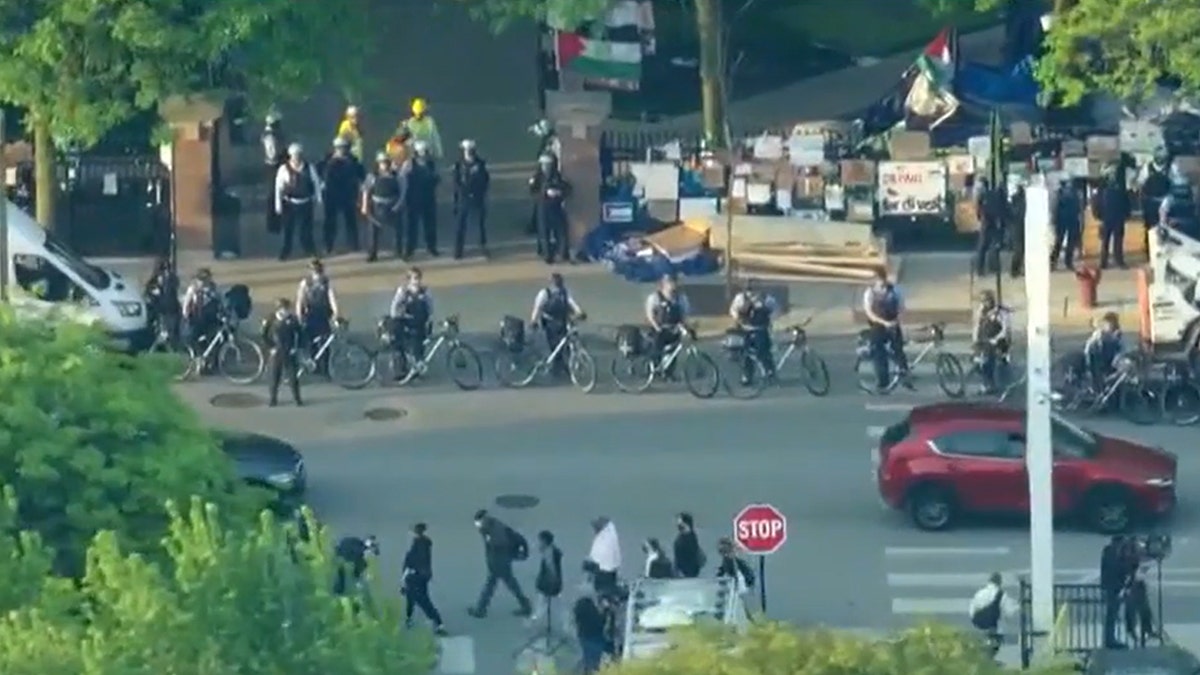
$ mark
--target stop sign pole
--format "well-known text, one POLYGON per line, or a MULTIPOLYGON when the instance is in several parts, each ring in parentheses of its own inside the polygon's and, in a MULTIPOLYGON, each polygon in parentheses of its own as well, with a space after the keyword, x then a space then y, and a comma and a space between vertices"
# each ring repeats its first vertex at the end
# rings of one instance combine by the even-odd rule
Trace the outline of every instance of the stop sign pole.
POLYGON ((758 584, 761 607, 765 615, 767 607, 765 561, 767 556, 779 550, 787 540, 787 520, 783 512, 771 504, 761 503, 752 503, 740 510, 733 520, 734 539, 744 551, 758 556, 758 584))

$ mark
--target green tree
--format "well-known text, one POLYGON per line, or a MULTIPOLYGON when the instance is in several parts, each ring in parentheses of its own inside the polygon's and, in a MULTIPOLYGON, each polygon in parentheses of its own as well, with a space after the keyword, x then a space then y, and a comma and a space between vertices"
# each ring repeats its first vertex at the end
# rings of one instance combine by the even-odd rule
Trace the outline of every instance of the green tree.
POLYGON ((0 310, 0 477, 15 488, 19 529, 36 532, 57 555, 57 570, 70 576, 79 573, 87 545, 97 531, 112 530, 129 551, 155 551, 169 520, 163 504, 172 499, 185 501, 195 494, 220 506, 230 517, 257 511, 256 494, 246 490, 233 474, 231 464, 192 411, 171 392, 164 368, 154 361, 111 353, 103 348, 104 337, 92 329, 67 320, 57 323, 20 317, 7 307, 0 310))
POLYGON ((0 0, 0 101, 25 109, 34 144, 37 215, 43 225, 53 228, 56 196, 55 145, 66 142, 86 147, 95 143, 110 129, 142 110, 153 110, 170 95, 185 95, 227 88, 247 92, 258 102, 308 95, 312 87, 331 76, 349 87, 361 71, 361 59, 369 52, 367 0, 332 3, 294 2, 287 0, 215 0, 199 3, 182 0, 162 0, 150 3, 133 0, 0 0), (329 40, 329 26, 336 25, 340 35, 354 35, 352 39, 329 40))
MULTIPOLYGON (((627 661, 606 672, 613 675, 772 675, 779 673, 803 675, 997 675, 1012 672, 998 665, 986 654, 977 638, 947 627, 932 625, 919 626, 899 633, 887 640, 875 640, 844 633, 799 630, 786 624, 769 622, 755 625, 741 635, 703 627, 678 634, 675 647, 650 658, 627 661)), ((1075 671, 1072 664, 1061 664, 1025 671, 1031 675, 1066 675, 1075 671)))
MULTIPOLYGON (((81 584, 57 588, 0 619, 0 672, 13 675, 39 675, 44 673, 245 675, 261 673, 367 675, 427 675, 436 663, 434 644, 429 634, 402 629, 397 603, 375 601, 370 612, 355 612, 349 600, 331 596, 332 569, 323 535, 294 549, 283 530, 266 514, 257 529, 226 531, 212 507, 193 500, 186 513, 173 512, 165 545, 166 565, 157 565, 136 554, 124 554, 113 532, 100 533, 88 551, 86 572, 81 584)), ((0 571, 12 564, 0 558, 0 571)))

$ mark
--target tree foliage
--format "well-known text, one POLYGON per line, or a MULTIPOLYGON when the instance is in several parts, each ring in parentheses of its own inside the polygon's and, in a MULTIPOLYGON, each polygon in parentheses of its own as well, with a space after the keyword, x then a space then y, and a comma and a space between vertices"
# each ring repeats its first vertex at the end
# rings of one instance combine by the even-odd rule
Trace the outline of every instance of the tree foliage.
POLYGON ((576 25, 601 16, 609 4, 608 0, 453 0, 467 7, 476 18, 486 21, 495 30, 500 31, 519 21, 535 21, 542 22, 551 17, 556 17, 565 25, 576 25))
MULTIPOLYGON (((169 673, 205 675, 259 674, 428 675, 435 663, 435 648, 429 635, 403 629, 395 603, 374 602, 372 612, 355 612, 349 600, 331 595, 332 568, 322 532, 309 543, 296 543, 266 514, 257 528, 239 532, 224 529, 213 508, 194 499, 184 514, 173 509, 165 545, 166 565, 156 565, 140 555, 124 553, 113 532, 100 532, 88 550, 86 574, 78 585, 42 576, 43 583, 31 582, 32 596, 0 619, 0 671, 8 675, 40 675, 48 673, 113 674, 169 673)), ((40 566, 46 573, 49 556, 33 534, 23 539, 0 537, 0 575, 23 574, 40 566)))
MULTIPOLYGON (((932 625, 920 626, 899 633, 889 640, 876 640, 844 633, 799 630, 786 623, 757 623, 744 633, 736 634, 707 627, 686 631, 677 636, 674 647, 650 658, 627 661, 606 672, 612 675, 775 675, 782 673, 794 675, 998 675, 1010 672, 998 665, 985 653, 978 638, 950 628, 932 625)), ((1071 664, 1024 671, 1032 675, 1065 675, 1075 672, 1071 664)))
POLYGON ((0 312, 0 476, 16 489, 18 528, 37 533, 58 556, 59 570, 70 575, 79 571, 85 549, 97 531, 112 530, 122 546, 132 551, 155 551, 168 524, 165 502, 198 496, 219 506, 232 517, 250 512, 252 496, 233 475, 231 463, 192 411, 171 392, 165 371, 152 361, 114 354, 102 348, 104 337, 88 327, 65 320, 53 323, 21 317, 6 309, 0 312))

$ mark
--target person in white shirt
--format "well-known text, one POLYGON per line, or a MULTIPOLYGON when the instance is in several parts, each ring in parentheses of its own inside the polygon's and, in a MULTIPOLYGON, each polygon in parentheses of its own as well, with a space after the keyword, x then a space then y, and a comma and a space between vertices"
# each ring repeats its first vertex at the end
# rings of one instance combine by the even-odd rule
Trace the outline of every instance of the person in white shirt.
POLYGON ((968 615, 972 624, 978 629, 984 632, 993 643, 994 648, 998 650, 999 627, 1002 620, 1016 615, 1019 609, 1018 604, 1004 592, 1002 585, 1002 576, 998 573, 993 573, 986 584, 974 594, 969 604, 968 615))
POLYGON ((621 555, 618 535, 615 526, 609 518, 601 516, 591 523, 595 534, 585 566, 592 575, 595 592, 600 595, 608 595, 615 594, 617 589, 617 576, 621 566, 621 555))
POLYGON ((294 238, 298 232, 301 246, 309 257, 316 257, 314 237, 314 206, 322 202, 322 183, 314 167, 304 158, 302 145, 293 142, 288 149, 288 160, 277 170, 273 196, 275 212, 280 217, 283 239, 279 260, 286 260, 291 254, 294 238))

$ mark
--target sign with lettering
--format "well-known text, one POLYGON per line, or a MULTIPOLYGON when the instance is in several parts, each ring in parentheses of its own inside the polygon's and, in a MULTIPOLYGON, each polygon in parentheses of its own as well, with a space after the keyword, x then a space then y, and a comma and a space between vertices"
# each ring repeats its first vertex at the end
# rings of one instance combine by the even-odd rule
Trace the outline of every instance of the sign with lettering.
POLYGON ((947 175, 944 161, 918 161, 914 162, 880 162, 878 168, 878 190, 879 212, 881 216, 897 216, 934 215, 944 213, 946 208, 947 175))

